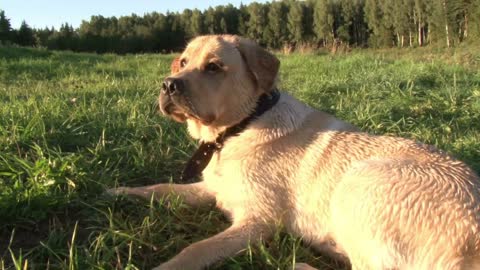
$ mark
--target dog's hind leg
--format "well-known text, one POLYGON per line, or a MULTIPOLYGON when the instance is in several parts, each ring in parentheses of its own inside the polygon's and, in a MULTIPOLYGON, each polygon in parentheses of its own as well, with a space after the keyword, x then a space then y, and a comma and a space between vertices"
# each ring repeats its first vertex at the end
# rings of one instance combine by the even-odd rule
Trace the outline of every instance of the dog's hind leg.
POLYGON ((147 186, 137 187, 123 187, 108 189, 107 192, 112 195, 132 195, 142 197, 146 199, 150 199, 153 195, 156 199, 160 199, 168 195, 180 196, 185 203, 193 206, 197 206, 211 204, 215 204, 215 196, 206 190, 203 182, 197 182, 199 183, 187 184, 159 184, 147 186))
POLYGON ((222 259, 233 256, 247 248, 250 243, 255 244, 262 240, 264 237, 268 237, 269 230, 265 230, 265 227, 256 223, 247 223, 243 222, 240 224, 234 224, 226 230, 210 238, 194 243, 184 249, 177 255, 167 262, 154 269, 155 270, 200 270, 222 259))

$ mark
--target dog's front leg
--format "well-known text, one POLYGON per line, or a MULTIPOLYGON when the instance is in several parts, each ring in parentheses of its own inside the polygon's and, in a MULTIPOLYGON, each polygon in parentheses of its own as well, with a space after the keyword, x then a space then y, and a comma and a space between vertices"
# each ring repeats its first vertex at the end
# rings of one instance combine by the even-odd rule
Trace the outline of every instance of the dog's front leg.
POLYGON ((220 260, 234 255, 248 247, 249 243, 255 244, 265 237, 268 237, 267 232, 261 225, 253 223, 243 223, 241 224, 234 224, 226 230, 210 238, 192 244, 184 249, 177 255, 167 262, 153 269, 157 270, 200 270, 220 260))
POLYGON ((156 199, 160 199, 170 194, 180 196, 185 203, 193 206, 197 206, 209 204, 213 204, 215 201, 215 196, 211 193, 205 188, 204 182, 197 182, 199 183, 187 184, 159 184, 147 186, 137 187, 124 187, 114 188, 107 190, 108 193, 114 195, 119 195, 121 194, 138 196, 143 198, 150 199, 153 194, 156 199))

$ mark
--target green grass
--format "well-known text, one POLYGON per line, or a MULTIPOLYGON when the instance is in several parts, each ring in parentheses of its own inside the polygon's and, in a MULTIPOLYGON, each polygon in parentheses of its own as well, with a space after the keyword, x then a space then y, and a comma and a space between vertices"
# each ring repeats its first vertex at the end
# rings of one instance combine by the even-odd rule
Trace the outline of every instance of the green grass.
MULTIPOLYGON (((160 83, 168 72, 172 55, 99 55, 0 47, 0 269, 148 269, 168 259, 190 243, 211 236, 229 225, 220 213, 211 209, 192 209, 174 199, 164 202, 109 197, 102 194, 105 189, 119 184, 132 186, 175 181, 184 162, 195 147, 195 142, 188 138, 184 127, 160 116, 156 104, 160 83)), ((450 152, 480 172, 480 91, 479 54, 470 55, 466 64, 455 60, 455 53, 429 57, 421 51, 394 50, 355 52, 345 55, 299 55, 281 56, 281 87, 312 106, 334 114, 372 133, 397 135, 436 145, 450 152)), ((303 246, 300 240, 279 230, 274 240, 215 266, 210 269, 288 269, 294 261, 310 263, 322 269, 342 269, 337 264, 303 246)))

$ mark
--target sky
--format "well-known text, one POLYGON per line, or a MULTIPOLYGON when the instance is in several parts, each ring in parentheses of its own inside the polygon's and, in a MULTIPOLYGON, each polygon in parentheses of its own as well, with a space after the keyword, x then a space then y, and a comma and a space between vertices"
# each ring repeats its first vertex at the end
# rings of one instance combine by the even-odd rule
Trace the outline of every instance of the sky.
MULTIPOLYGON (((249 4, 255 0, 155 0, 53 0, 0 0, 0 9, 5 11, 6 16, 10 19, 12 27, 18 29, 23 19, 32 27, 37 28, 44 28, 45 26, 59 28, 61 24, 67 22, 75 27, 79 26, 82 20, 89 20, 90 16, 95 15, 101 15, 105 17, 115 16, 130 15, 134 13, 138 15, 154 11, 162 13, 169 11, 181 11, 187 8, 192 9, 197 8, 201 10, 207 9, 210 6, 224 5, 230 3, 238 7, 240 3, 249 4)), ((258 2, 267 2, 264 0, 256 0, 258 2)))

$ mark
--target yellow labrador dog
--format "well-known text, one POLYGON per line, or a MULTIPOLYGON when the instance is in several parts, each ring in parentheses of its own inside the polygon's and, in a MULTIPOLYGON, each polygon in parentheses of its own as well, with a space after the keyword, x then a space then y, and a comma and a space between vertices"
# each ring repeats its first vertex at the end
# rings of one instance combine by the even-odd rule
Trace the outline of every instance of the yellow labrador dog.
MULTIPOLYGON (((178 60, 172 64, 173 74, 164 81, 159 101, 162 112, 178 121, 186 122, 190 135, 202 143, 183 173, 187 178, 201 174, 203 181, 191 184, 164 184, 135 188, 121 188, 109 190, 114 194, 130 194, 149 198, 153 195, 159 198, 169 193, 174 193, 193 206, 214 203, 231 218, 232 226, 215 236, 190 245, 170 260, 154 269, 202 269, 224 258, 233 256, 251 244, 268 238, 280 223, 292 234, 302 237, 315 248, 338 258, 348 258, 353 269, 412 269, 416 270, 447 269, 480 269, 480 182, 478 176, 463 163, 432 147, 401 138, 368 135, 326 113, 315 110, 276 88, 276 79, 280 63, 276 57, 249 40, 231 35, 200 36, 191 41, 178 60)), ((306 264, 297 263, 294 269, 315 269, 306 264)))

